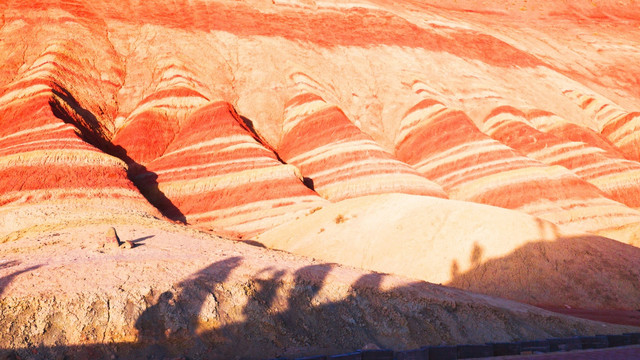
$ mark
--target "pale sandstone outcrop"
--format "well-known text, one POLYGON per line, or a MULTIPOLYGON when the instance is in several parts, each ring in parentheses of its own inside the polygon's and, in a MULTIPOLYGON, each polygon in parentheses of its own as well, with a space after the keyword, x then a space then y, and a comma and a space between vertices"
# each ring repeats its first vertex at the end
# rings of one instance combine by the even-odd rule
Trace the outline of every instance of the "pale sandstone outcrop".
POLYGON ((296 222, 283 225, 258 236, 256 240, 271 248, 280 249, 315 258, 377 271, 399 274, 409 277, 536 304, 555 304, 559 306, 636 309, 640 304, 640 289, 630 281, 639 277, 640 252, 638 248, 602 237, 562 231, 554 224, 514 211, 479 204, 400 194, 386 194, 353 199, 330 205, 296 222), (611 289, 616 289, 614 296, 600 296, 611 289))

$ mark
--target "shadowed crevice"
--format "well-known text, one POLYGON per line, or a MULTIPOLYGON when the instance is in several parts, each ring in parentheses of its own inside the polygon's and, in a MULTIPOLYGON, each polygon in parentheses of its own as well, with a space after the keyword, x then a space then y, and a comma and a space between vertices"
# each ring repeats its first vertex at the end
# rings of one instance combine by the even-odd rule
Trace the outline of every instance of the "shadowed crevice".
POLYGON ((126 162, 128 166, 127 171, 128 178, 130 179, 144 197, 165 216, 170 219, 187 225, 186 217, 178 207, 159 189, 158 176, 155 172, 147 170, 147 167, 137 162, 127 155, 127 151, 123 147, 110 145, 111 149, 110 155, 117 157, 126 162))
POLYGON ((49 102, 54 115, 66 123, 73 125, 80 133, 83 140, 107 154, 123 160, 127 165, 127 176, 151 205, 157 208, 163 215, 172 220, 186 224, 186 217, 160 189, 157 181, 158 177, 156 173, 148 171, 146 167, 138 163, 128 156, 126 149, 112 144, 108 139, 98 120, 93 113, 83 108, 69 92, 55 85, 52 91, 55 96, 49 102))

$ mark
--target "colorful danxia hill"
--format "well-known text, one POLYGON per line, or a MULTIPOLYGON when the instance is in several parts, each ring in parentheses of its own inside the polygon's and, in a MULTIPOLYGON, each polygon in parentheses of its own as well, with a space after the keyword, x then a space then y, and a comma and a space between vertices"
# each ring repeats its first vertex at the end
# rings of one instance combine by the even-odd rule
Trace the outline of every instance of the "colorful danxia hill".
POLYGON ((428 345, 469 344, 640 332, 637 310, 640 304, 640 3, 634 0, 512 1, 436 0, 118 0, 2 0, 0 10, 0 356, 28 358, 265 358, 339 354, 365 348, 410 349, 428 345))

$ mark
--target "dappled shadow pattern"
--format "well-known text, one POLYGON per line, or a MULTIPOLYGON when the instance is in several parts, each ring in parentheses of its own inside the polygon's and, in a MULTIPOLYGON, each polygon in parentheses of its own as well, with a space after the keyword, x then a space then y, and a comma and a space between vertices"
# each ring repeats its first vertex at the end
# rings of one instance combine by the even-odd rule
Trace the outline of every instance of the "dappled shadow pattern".
POLYGON ((180 283, 178 293, 174 300, 174 294, 168 291, 161 294, 157 302, 142 313, 135 324, 140 342, 151 344, 148 352, 158 355, 166 355, 170 349, 174 351, 181 348, 201 349, 206 347, 196 330, 198 326, 198 318, 205 303, 210 295, 214 294, 216 284, 223 283, 233 269, 240 265, 242 258, 232 257, 212 264, 201 270, 192 277, 180 283))
MULTIPOLYGON (((380 289, 385 274, 371 273, 360 276, 345 293, 325 285, 334 264, 317 264, 299 268, 292 275, 278 267, 266 267, 243 282, 230 282, 230 274, 243 262, 241 257, 230 257, 211 264, 163 292, 148 296, 146 309, 134 320, 139 339, 133 343, 107 343, 73 346, 42 346, 13 350, 0 350, 0 357, 6 354, 38 359, 56 358, 185 359, 259 359, 347 353, 368 346, 398 350, 428 345, 452 344, 463 334, 484 342, 501 340, 497 337, 507 325, 509 335, 515 339, 529 339, 534 328, 558 336, 584 335, 584 324, 578 321, 552 322, 541 321, 539 314, 531 314, 496 308, 481 302, 470 304, 446 300, 457 291, 422 282, 414 282, 387 290, 380 289), (442 301, 427 297, 405 298, 411 294, 419 294, 426 291, 442 301), (484 335, 475 334, 478 326, 486 327, 484 335), (526 326, 509 326, 506 321, 510 318, 519 319, 507 321, 526 326)), ((497 259, 482 263, 482 249, 471 251, 472 262, 477 261, 472 271, 459 274, 455 281, 466 281, 474 275, 484 287, 503 284, 514 273, 497 259), (495 279, 489 281, 478 274, 493 271, 495 279)), ((595 240, 567 239, 551 243, 531 243, 511 255, 519 258, 527 265, 530 257, 551 256, 547 253, 562 248, 564 242, 583 241, 585 251, 594 246, 617 246, 606 239, 596 237, 595 240)), ((526 267, 526 273, 540 273, 541 268, 526 267)), ((543 281, 530 287, 546 286, 543 281)), ((529 281, 539 281, 534 275, 529 281)))
MULTIPOLYGON (((67 357, 72 358, 169 359, 184 357, 191 359, 223 359, 236 358, 259 359, 281 356, 292 356, 342 353, 358 349, 368 344, 385 347, 389 341, 414 347, 426 343, 440 344, 449 341, 423 329, 431 316, 449 316, 442 305, 428 301, 411 306, 419 310, 414 315, 394 308, 391 293, 399 290, 381 291, 379 286, 384 275, 373 273, 362 276, 352 287, 351 294, 332 302, 323 291, 326 278, 333 268, 333 264, 310 265, 296 270, 292 278, 284 270, 268 267, 240 286, 228 287, 225 283, 232 271, 241 264, 241 258, 233 257, 212 264, 176 285, 175 290, 165 291, 151 299, 148 306, 135 322, 139 340, 134 343, 110 343, 74 346, 43 346, 25 349, 0 351, 0 357, 4 354, 13 354, 39 358, 67 357), (414 334, 403 333, 408 321, 420 331, 414 334), (239 314, 248 321, 233 322, 228 319, 238 319, 239 314), (390 334, 381 329, 395 329, 390 334), (224 311, 236 312, 235 316, 224 311)), ((433 286, 425 283, 407 284, 407 288, 433 286)))

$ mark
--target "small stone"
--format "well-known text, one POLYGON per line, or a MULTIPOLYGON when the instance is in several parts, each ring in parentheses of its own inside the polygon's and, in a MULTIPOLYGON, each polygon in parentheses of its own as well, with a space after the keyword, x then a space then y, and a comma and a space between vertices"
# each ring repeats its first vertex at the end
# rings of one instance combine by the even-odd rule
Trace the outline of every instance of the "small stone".
POLYGON ((121 244, 121 246, 122 248, 127 249, 132 249, 136 245, 131 241, 128 240, 121 244))
POLYGON ((120 246, 121 243, 119 238, 114 227, 112 227, 107 230, 104 245, 106 247, 116 247, 120 246))

